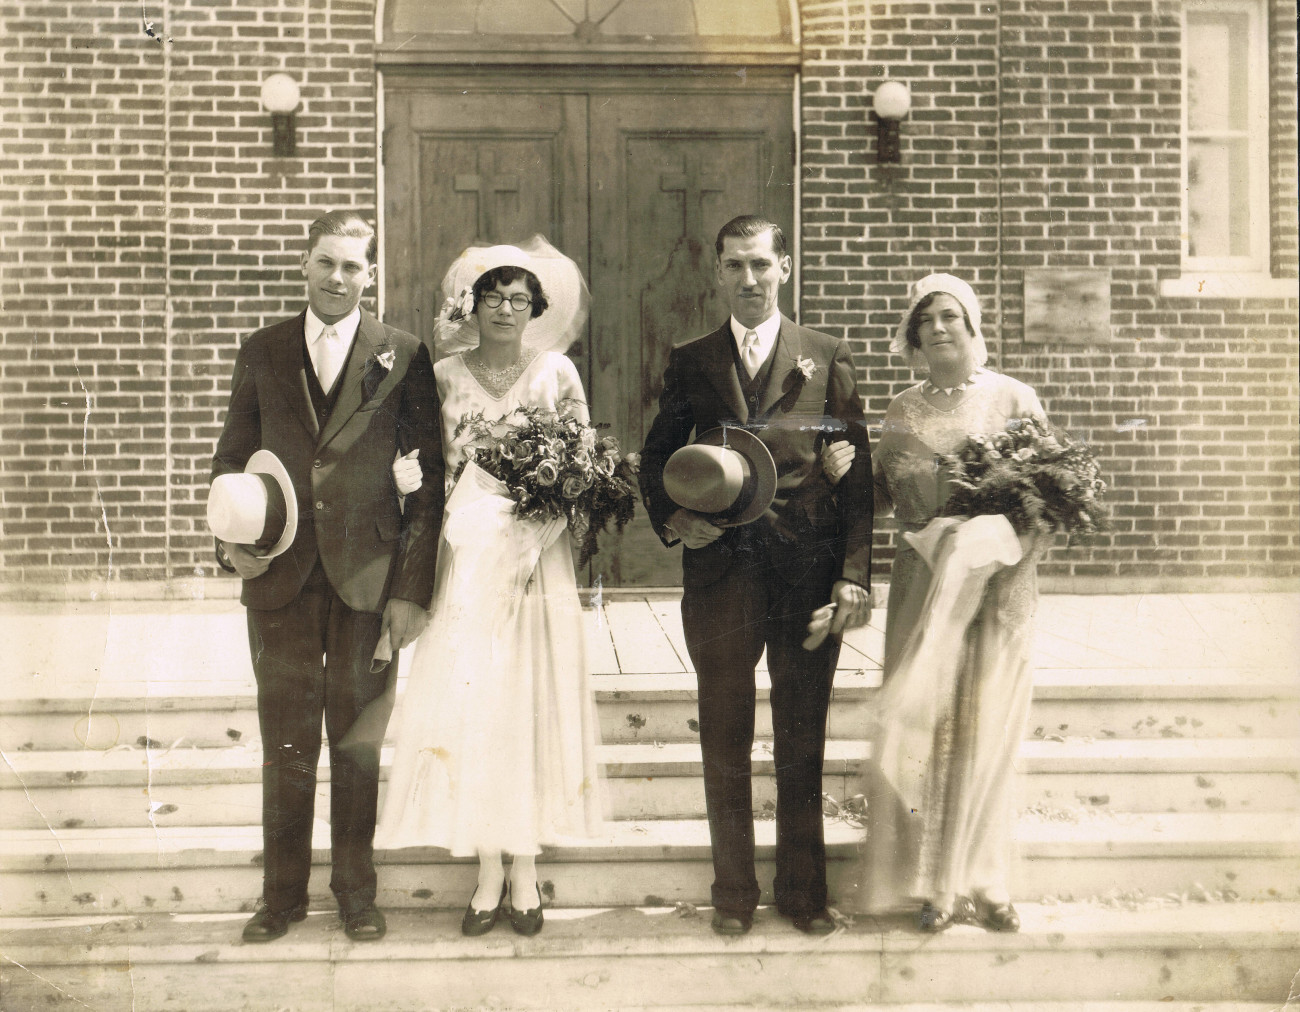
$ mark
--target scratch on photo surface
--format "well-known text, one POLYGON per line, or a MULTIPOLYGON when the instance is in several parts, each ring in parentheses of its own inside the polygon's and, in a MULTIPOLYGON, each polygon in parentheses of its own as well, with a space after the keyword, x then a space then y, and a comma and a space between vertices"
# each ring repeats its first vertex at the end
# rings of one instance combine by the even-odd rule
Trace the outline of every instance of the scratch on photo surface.
MULTIPOLYGON (((82 461, 83 471, 91 475, 100 509, 107 545, 107 567, 105 575, 105 586, 111 585, 113 570, 113 545, 106 505, 98 478, 89 465, 90 456, 88 448, 90 421, 94 405, 94 398, 82 379, 80 368, 74 362, 74 369, 86 399, 86 408, 83 420, 83 436, 82 461)), ((87 729, 91 726, 104 666, 101 657, 101 662, 97 669, 95 682, 87 709, 87 729)), ((110 603, 109 608, 108 622, 111 627, 112 616, 110 603)), ((108 641, 106 632, 105 650, 108 641)))
MULTIPOLYGON (((5 954, 4 959, 11 964, 19 968, 36 979, 46 984, 69 1000, 75 1002, 82 1007, 90 1009, 92 1007, 58 986, 52 981, 44 977, 5 954)), ((131 1007, 134 1009, 134 993, 131 1007)))
POLYGON ((20 773, 3 749, 0 749, 0 756, 21 785, 24 793, 33 809, 41 819, 55 841, 63 858, 65 866, 65 874, 71 886, 70 863, 57 832, 43 812, 32 797, 28 788, 20 773))

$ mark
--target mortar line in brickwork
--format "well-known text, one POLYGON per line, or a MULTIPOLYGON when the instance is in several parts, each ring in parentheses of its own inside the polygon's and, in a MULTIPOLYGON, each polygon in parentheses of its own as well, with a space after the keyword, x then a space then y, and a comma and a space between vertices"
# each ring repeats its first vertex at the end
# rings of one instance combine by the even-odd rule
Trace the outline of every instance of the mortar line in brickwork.
MULTIPOLYGON (((171 45, 164 43, 162 49, 164 87, 162 100, 163 142, 163 249, 164 339, 164 468, 163 579, 168 582, 173 576, 172 537, 173 514, 173 420, 174 400, 173 396, 174 316, 172 281, 172 194, 171 173, 172 159, 171 136, 171 86, 172 82, 171 45)), ((170 31, 170 0, 162 0, 162 27, 170 31)))
POLYGON ((1006 331, 1003 295, 1003 216, 1004 212, 1003 199, 1004 168, 1003 161, 1003 138, 1004 112, 1002 102, 1004 64, 1003 59, 1004 41, 1002 31, 1002 0, 994 2, 996 51, 995 60, 995 156, 996 174, 995 197, 995 261, 994 300, 997 316, 998 339, 995 344, 996 352, 995 368, 1000 372, 1004 369, 1006 331))

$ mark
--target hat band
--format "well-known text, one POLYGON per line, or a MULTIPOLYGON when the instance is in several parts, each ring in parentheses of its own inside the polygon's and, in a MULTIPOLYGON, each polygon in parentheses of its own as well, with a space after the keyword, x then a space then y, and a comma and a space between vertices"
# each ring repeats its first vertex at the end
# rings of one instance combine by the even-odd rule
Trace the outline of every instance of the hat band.
POLYGON ((284 534, 287 522, 287 504, 281 485, 273 476, 264 472, 256 472, 266 491, 266 513, 261 537, 255 543, 255 547, 265 550, 275 545, 284 534))
POLYGON ((756 492, 757 484, 754 468, 746 457, 736 451, 741 460, 743 475, 740 487, 732 503, 728 509, 714 515, 722 518, 729 518, 743 513, 753 501, 756 492))

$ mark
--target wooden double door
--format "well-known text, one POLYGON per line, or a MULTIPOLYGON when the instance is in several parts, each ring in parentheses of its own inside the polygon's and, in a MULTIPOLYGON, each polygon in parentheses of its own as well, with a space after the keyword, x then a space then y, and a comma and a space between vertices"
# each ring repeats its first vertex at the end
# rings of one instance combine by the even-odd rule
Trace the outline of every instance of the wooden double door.
MULTIPOLYGON (((626 451, 639 450, 657 408, 664 368, 671 346, 712 330, 726 318, 726 304, 715 291, 713 241, 720 224, 739 213, 764 213, 793 231, 792 79, 788 76, 692 71, 690 76, 617 74, 582 80, 573 76, 446 79, 426 74, 386 75, 384 152, 385 248, 381 262, 387 319, 432 344, 433 324, 442 300, 440 281, 459 251, 474 242, 507 243, 540 233, 579 264, 591 287, 591 313, 586 335, 569 350, 584 380, 594 421, 608 423, 626 451)), ((639 509, 637 519, 620 540, 605 535, 603 549, 584 578, 611 586, 669 586, 680 582, 679 553, 664 550, 639 509)))

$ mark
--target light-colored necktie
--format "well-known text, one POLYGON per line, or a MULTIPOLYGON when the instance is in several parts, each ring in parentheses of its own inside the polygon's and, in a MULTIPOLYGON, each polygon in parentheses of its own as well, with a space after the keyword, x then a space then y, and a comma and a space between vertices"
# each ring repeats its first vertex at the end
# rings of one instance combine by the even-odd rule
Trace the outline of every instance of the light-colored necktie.
POLYGON ((758 337, 754 330, 747 330, 742 341, 741 358, 751 379, 756 376, 762 364, 762 360, 758 337))
POLYGON ((328 394, 331 390, 341 369, 346 347, 332 324, 324 328, 316 339, 315 369, 323 391, 328 394))

